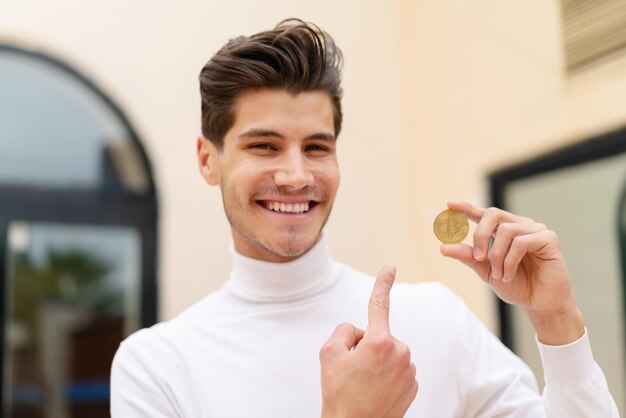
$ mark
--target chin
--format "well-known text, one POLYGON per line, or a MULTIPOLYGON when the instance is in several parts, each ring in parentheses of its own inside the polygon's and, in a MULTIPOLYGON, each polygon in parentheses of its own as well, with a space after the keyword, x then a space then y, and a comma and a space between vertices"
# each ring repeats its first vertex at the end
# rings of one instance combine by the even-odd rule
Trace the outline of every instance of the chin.
POLYGON ((273 245, 267 247, 271 251, 282 257, 289 258, 296 258, 308 252, 317 242, 320 235, 313 237, 298 237, 290 236, 283 240, 281 240, 273 245))

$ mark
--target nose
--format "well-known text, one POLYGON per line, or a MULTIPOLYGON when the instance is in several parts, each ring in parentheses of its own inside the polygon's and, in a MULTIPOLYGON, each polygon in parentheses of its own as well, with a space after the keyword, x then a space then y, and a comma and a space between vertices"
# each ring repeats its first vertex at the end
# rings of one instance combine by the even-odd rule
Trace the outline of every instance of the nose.
POLYGON ((281 159, 280 164, 274 175, 274 180, 277 186, 284 186, 298 190, 314 184, 314 177, 305 155, 299 150, 294 149, 284 154, 281 159))

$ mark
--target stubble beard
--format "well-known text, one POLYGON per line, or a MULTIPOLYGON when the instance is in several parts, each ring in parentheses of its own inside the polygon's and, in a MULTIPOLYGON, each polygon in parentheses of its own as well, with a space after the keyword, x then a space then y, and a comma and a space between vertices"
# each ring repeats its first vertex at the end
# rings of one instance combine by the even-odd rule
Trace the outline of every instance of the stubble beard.
MULTIPOLYGON (((273 245, 269 242, 265 242, 255 235, 251 229, 246 227, 237 221, 236 217, 232 214, 227 203, 228 200, 238 207, 242 214, 250 210, 243 205, 238 203, 235 199, 229 199, 226 193, 222 192, 223 207, 230 226, 242 237, 256 246, 262 248, 269 253, 284 258, 295 259, 305 254, 319 241, 323 227, 325 226, 329 218, 332 207, 329 209, 314 238, 311 242, 303 243, 295 227, 289 227, 287 233, 288 236, 287 241, 284 245, 273 245)), ((257 205, 255 196, 282 196, 280 192, 271 193, 263 192, 257 192, 253 194, 248 203, 249 207, 253 205, 257 205)), ((327 198, 324 196, 322 202, 327 198)), ((223 191, 227 189, 222 188, 223 191)))

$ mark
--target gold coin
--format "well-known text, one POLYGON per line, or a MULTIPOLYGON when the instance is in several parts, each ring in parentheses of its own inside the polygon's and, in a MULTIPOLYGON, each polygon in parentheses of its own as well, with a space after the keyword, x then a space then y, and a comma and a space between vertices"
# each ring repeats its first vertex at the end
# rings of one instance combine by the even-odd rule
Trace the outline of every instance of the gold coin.
POLYGON ((462 212, 449 209, 446 209, 437 216, 433 225, 434 232, 437 238, 442 242, 448 244, 460 243, 467 235, 469 230, 469 224, 466 215, 462 212))

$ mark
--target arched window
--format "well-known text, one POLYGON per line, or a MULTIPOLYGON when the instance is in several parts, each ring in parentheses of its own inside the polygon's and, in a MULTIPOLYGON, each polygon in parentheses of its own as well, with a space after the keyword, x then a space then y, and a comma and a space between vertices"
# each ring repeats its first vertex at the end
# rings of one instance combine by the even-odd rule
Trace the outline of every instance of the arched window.
MULTIPOLYGON (((620 263, 622 267, 622 286, 623 300, 626 300, 626 177, 624 177, 624 184, 622 187, 622 197, 620 198, 619 207, 617 211, 618 237, 620 252, 620 263)), ((622 308, 624 316, 624 322, 626 325, 626 303, 622 308)))
POLYGON ((153 324, 156 319, 156 232, 157 210, 156 194, 149 161, 133 129, 118 107, 88 80, 64 64, 41 54, 0 45, 0 280, 0 300, 1 312, 3 417, 109 417, 109 376, 112 357, 121 339, 139 328, 153 324))

